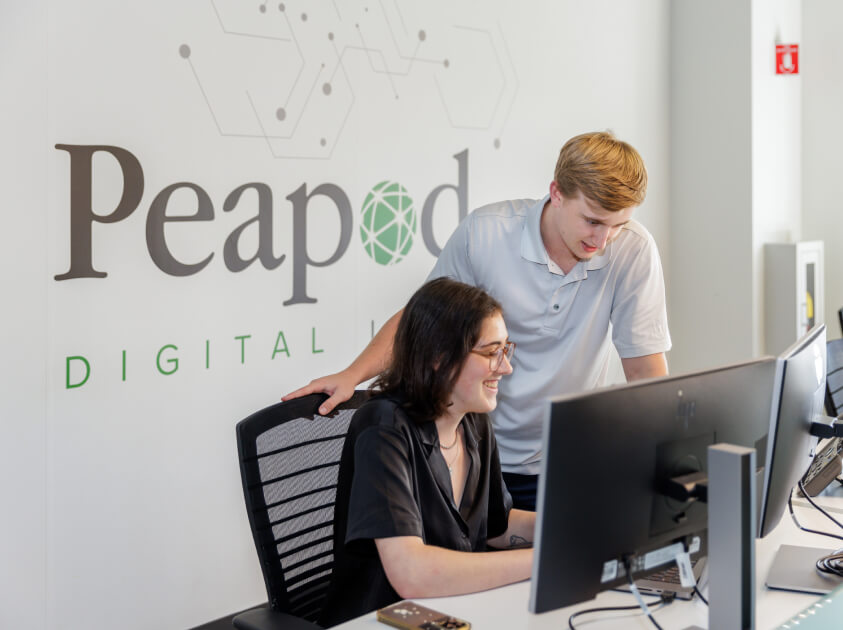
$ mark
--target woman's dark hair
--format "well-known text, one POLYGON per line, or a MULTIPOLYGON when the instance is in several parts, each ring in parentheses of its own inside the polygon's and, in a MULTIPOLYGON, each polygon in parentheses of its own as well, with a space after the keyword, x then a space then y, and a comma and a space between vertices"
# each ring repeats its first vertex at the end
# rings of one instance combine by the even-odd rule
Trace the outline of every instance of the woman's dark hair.
POLYGON ((418 422, 432 421, 444 414, 450 403, 450 395, 463 364, 479 339, 484 319, 502 312, 501 305, 483 290, 442 276, 427 282, 411 297, 400 319, 394 341, 390 366, 372 383, 372 389, 377 389, 388 395, 395 394, 406 400, 404 407, 412 419, 418 422))

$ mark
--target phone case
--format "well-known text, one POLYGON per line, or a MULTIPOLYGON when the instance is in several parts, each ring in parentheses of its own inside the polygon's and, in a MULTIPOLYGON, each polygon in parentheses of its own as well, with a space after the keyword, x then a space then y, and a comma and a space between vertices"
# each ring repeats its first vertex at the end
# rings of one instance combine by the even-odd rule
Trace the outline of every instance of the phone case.
POLYGON ((381 622, 405 630, 470 630, 471 626, 468 622, 425 607, 410 601, 402 601, 384 608, 377 611, 377 619, 381 622))

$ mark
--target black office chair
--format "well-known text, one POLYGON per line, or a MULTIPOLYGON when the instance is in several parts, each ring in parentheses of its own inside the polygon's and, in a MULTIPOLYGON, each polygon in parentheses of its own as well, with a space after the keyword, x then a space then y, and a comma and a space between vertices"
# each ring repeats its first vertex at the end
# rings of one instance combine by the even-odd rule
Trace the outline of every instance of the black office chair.
POLYGON ((827 348, 826 396, 826 410, 829 416, 839 417, 843 412, 843 338, 827 341, 827 348))
POLYGON ((368 397, 368 392, 358 390, 350 400, 342 404, 328 417, 318 415, 317 408, 327 397, 321 393, 273 405, 253 414, 239 423, 236 428, 241 474, 247 511, 267 591, 268 606, 243 612, 232 620, 238 630, 311 630, 315 628, 330 581, 333 564, 333 520, 339 462, 345 437, 353 413, 368 397))

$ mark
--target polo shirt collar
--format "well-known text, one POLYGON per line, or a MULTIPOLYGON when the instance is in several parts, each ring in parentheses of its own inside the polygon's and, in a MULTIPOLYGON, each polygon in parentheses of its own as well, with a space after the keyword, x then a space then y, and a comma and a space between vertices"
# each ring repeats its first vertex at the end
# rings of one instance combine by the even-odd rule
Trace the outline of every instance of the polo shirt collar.
POLYGON ((528 209, 522 233, 521 246, 521 256, 525 259, 534 263, 546 265, 551 273, 564 276, 571 281, 586 279, 588 271, 600 269, 607 265, 611 257, 614 243, 609 243, 602 253, 594 256, 589 261, 579 261, 568 274, 564 274, 558 266, 550 260, 542 240, 540 229, 542 212, 549 199, 549 195, 546 196, 528 209))
POLYGON ((523 227, 521 243, 521 256, 525 259, 532 262, 546 265, 548 262, 548 256, 541 237, 540 228, 540 222, 543 208, 549 200, 549 194, 527 210, 527 218, 523 227))

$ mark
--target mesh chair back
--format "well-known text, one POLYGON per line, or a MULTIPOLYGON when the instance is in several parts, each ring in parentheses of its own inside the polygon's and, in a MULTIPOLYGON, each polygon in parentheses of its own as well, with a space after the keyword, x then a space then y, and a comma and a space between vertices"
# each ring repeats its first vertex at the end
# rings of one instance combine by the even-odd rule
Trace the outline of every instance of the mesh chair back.
POLYGON ((826 385, 826 406, 828 414, 837 417, 843 414, 843 338, 831 340, 827 342, 827 362, 826 385))
POLYGON ((359 391, 328 417, 317 415, 318 406, 328 397, 318 394, 276 404, 255 413, 239 423, 236 428, 242 480, 246 505, 271 608, 312 621, 317 620, 329 584, 333 563, 333 521, 339 463, 346 433, 353 413, 368 397, 367 392, 359 391))

